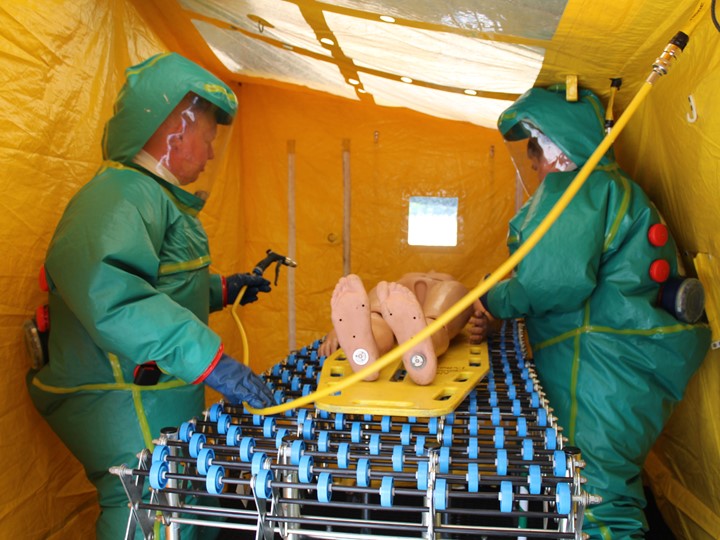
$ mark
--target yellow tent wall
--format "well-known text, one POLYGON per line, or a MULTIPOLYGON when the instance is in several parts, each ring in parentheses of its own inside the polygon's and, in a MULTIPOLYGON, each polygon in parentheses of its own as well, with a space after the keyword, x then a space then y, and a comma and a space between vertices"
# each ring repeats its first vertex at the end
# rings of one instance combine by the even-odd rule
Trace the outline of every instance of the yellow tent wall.
MULTIPOLYGON (((411 270, 430 268, 451 272, 472 286, 505 258, 505 226, 516 205, 513 172, 499 136, 492 130, 432 118, 404 110, 382 109, 297 89, 228 80, 238 90, 241 112, 233 132, 231 157, 224 163, 225 176, 215 189, 202 218, 210 236, 214 268, 220 272, 246 271, 270 249, 283 253, 294 238, 297 269, 283 268, 277 288, 262 301, 239 310, 250 341, 250 363, 259 371, 282 359, 292 346, 301 346, 322 335, 329 324, 329 296, 343 269, 343 149, 351 167, 351 268, 370 283, 411 270), (413 195, 459 196, 461 220, 458 250, 413 248, 406 243, 407 198, 413 195), (288 343, 288 307, 295 303, 296 343, 288 343), (289 163, 294 163, 294 198, 290 200, 289 163), (295 294, 289 299, 289 272, 293 273, 295 294), (290 209, 295 213, 294 230, 287 221, 290 209)), ((0 355, 5 368, 0 405, 4 469, 0 499, 2 534, 15 538, 92 538, 97 510, 93 492, 77 463, 34 410, 24 387, 28 361, 22 341, 21 325, 43 299, 35 279, 54 227, 68 199, 90 178, 100 162, 100 136, 126 66, 160 50, 175 49, 215 70, 219 65, 203 50, 189 47, 194 35, 163 30, 178 14, 147 24, 131 1, 20 2, 0 8, 0 100, 0 144, 5 184, 0 245, 3 251, 0 355)), ((702 24, 673 76, 654 92, 621 140, 624 164, 655 198, 687 251, 707 254, 710 293, 717 291, 717 189, 720 131, 712 92, 719 87, 717 37, 708 23, 702 24), (683 106, 692 92, 700 105, 698 122, 686 130, 683 106), (667 103, 672 101, 674 114, 668 114, 667 103)), ((670 523, 681 538, 718 538, 718 426, 711 417, 718 403, 717 353, 713 353, 693 381, 686 400, 653 454, 649 474, 670 523)), ((213 316, 210 323, 224 338, 230 353, 240 357, 242 350, 234 322, 227 311, 213 316)), ((156 2, 172 8, 175 2, 156 2)))

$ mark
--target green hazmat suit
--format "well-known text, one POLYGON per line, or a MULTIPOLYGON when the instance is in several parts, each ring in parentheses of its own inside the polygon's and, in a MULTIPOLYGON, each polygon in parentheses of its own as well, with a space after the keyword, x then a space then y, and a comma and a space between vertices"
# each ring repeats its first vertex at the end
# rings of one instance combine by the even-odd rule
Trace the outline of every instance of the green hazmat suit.
MULTIPOLYGON (((662 219, 639 186, 627 177, 608 151, 575 197, 541 240, 519 264, 512 276, 491 288, 483 300, 491 315, 501 318, 525 317, 539 379, 570 444, 579 447, 587 464, 583 474, 588 480, 585 490, 603 497, 603 503, 586 508, 583 530, 593 538, 642 538, 647 525, 642 509, 645 505, 641 476, 644 460, 709 347, 710 333, 706 324, 688 325, 656 305, 661 284, 651 278, 649 268, 656 259, 669 262, 672 277, 678 275, 677 251, 672 238, 659 247, 648 241, 648 229, 662 219)), ((528 122, 554 142, 579 168, 584 164, 604 137, 604 110, 596 95, 583 90, 577 102, 566 102, 564 89, 547 90, 538 88, 528 91, 499 117, 500 132, 510 141, 529 137, 525 126, 528 122)), ((513 253, 537 227, 576 176, 577 172, 551 172, 509 224, 508 247, 513 253)))
POLYGON ((73 197, 60 220, 46 255, 45 271, 49 287, 50 332, 48 365, 28 375, 30 394, 38 410, 82 464, 98 492, 101 513, 97 525, 97 539, 123 539, 129 515, 127 496, 118 477, 107 472, 112 465, 137 466, 137 454, 143 447, 153 448, 152 437, 159 435, 163 427, 175 427, 201 413, 204 407, 204 384, 200 384, 222 352, 220 337, 207 326, 210 311, 223 308, 221 276, 209 274, 210 259, 207 236, 197 216, 205 201, 137 166, 132 159, 189 91, 219 107, 218 122, 229 123, 237 110, 237 99, 229 87, 204 69, 176 54, 160 54, 126 70, 127 80, 116 101, 114 116, 107 122, 103 143, 105 161, 92 180, 73 197), (138 386, 133 383, 136 366, 154 360, 162 372, 156 386, 138 386))

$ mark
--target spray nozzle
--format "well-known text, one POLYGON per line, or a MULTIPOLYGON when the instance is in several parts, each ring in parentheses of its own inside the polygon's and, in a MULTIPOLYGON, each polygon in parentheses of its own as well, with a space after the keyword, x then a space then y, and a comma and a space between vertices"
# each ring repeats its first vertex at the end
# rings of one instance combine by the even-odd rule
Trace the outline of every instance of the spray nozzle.
POLYGON ((274 263, 276 263, 275 279, 274 283, 276 286, 279 276, 280 266, 283 265, 290 267, 296 267, 297 263, 288 257, 274 252, 269 249, 266 252, 266 257, 256 264, 253 270, 254 274, 261 276, 268 267, 274 263))

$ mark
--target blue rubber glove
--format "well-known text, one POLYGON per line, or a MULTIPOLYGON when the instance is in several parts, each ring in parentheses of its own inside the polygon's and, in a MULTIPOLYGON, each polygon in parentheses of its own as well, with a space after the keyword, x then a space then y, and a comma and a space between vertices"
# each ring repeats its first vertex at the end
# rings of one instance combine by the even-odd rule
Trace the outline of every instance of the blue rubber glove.
POLYGON ((204 382, 209 386, 222 394, 231 405, 239 405, 245 402, 255 408, 262 408, 274 405, 273 395, 262 379, 247 366, 224 354, 215 367, 206 378, 204 382))
POLYGON ((239 293, 243 286, 248 286, 240 302, 240 305, 243 305, 254 302, 258 299, 258 292, 271 292, 270 282, 263 277, 255 274, 245 273, 239 273, 225 277, 226 287, 226 305, 230 305, 234 303, 239 293))

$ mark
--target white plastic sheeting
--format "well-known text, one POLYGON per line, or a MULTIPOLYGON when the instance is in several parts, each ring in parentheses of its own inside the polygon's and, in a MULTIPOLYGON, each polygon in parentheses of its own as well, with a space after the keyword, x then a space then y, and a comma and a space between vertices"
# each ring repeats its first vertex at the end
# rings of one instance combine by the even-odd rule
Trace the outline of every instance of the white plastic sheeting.
POLYGON ((498 115, 513 98, 533 86, 543 63, 543 42, 551 38, 562 14, 565 3, 557 0, 539 3, 529 0, 514 2, 483 1, 465 2, 398 1, 391 4, 356 0, 344 0, 309 4, 282 0, 252 0, 237 2, 214 0, 186 0, 182 3, 199 32, 227 68, 235 74, 256 79, 269 79, 310 88, 346 98, 371 100, 378 105, 409 108, 441 118, 465 121, 493 128, 498 115))

